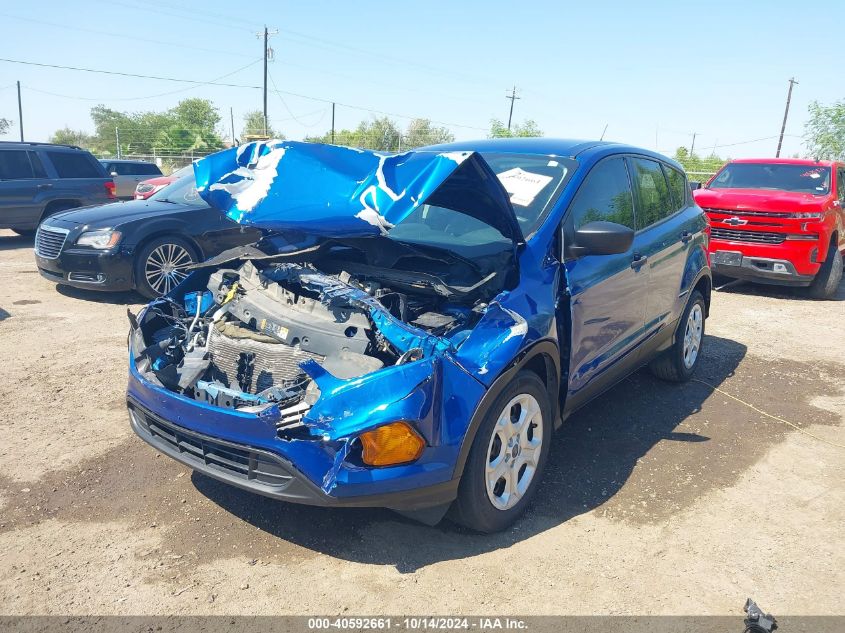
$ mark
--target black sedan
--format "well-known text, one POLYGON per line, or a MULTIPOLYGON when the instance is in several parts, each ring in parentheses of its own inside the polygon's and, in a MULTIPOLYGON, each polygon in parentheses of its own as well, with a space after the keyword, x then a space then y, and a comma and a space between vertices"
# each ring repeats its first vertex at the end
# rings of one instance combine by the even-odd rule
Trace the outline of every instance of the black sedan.
POLYGON ((134 289, 151 298, 168 292, 188 275, 188 265, 214 256, 225 250, 242 245, 257 242, 262 235, 258 230, 238 225, 207 205, 197 194, 194 179, 193 175, 176 181, 147 199, 75 209, 49 217, 39 226, 35 241, 35 252, 38 269, 42 276, 57 283, 86 289, 105 290, 125 290, 134 289))

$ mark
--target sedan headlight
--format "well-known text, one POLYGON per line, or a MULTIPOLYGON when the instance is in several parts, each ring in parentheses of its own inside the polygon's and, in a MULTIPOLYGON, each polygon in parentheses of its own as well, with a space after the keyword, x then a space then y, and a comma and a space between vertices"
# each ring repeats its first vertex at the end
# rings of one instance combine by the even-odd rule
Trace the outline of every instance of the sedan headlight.
POLYGON ((76 244, 82 246, 88 246, 97 249, 107 249, 117 245, 121 238, 121 232, 114 230, 97 230, 95 231, 89 231, 84 233, 77 239, 76 244))

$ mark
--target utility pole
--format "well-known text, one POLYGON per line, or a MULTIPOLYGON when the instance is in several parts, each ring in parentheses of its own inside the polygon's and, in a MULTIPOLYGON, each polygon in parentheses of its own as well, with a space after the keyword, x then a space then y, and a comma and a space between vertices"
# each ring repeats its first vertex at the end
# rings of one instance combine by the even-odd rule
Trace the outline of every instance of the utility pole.
POLYGON ((230 107, 230 125, 232 146, 236 145, 234 130, 233 109, 234 108, 230 107))
POLYGON ((116 150, 117 158, 120 159, 121 157, 121 151, 119 133, 119 128, 115 127, 116 146, 116 150))
POLYGON ((696 132, 693 132, 692 137, 692 141, 690 151, 690 157, 692 157, 694 153, 695 142, 697 134, 696 132))
POLYGON ((511 100, 508 122, 508 131, 512 130, 511 129, 512 119, 514 104, 515 100, 522 98, 517 96, 516 95, 516 88, 514 84, 510 95, 506 95, 506 98, 511 100))
POLYGON ((789 81, 789 86, 784 115, 776 153, 776 159, 780 156, 781 149, 787 121, 793 87, 793 86, 798 83, 792 76, 789 81))
POLYGON ((268 75, 268 61, 273 57, 273 51, 269 47, 269 36, 277 34, 279 30, 269 31, 266 24, 262 33, 258 33, 257 37, 263 37, 263 114, 264 136, 267 136, 268 122, 268 112, 267 99, 268 89, 267 85, 268 75))
POLYGON ((20 81, 17 81, 17 93, 18 101, 19 117, 19 121, 20 141, 24 143, 24 133, 23 120, 22 109, 21 92, 20 81))
POLYGON ((335 145, 335 106, 336 106, 335 102, 332 102, 332 108, 331 131, 331 144, 335 145))

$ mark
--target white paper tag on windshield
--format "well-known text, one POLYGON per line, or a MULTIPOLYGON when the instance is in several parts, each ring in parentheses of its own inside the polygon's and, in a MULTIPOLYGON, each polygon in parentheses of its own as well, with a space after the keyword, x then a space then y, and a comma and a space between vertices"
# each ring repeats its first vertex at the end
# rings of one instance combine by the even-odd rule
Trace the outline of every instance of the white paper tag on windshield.
POLYGON ((513 205, 526 206, 530 205, 543 188, 552 180, 552 176, 548 176, 529 172, 517 167, 497 174, 498 178, 505 189, 510 195, 510 200, 513 205))

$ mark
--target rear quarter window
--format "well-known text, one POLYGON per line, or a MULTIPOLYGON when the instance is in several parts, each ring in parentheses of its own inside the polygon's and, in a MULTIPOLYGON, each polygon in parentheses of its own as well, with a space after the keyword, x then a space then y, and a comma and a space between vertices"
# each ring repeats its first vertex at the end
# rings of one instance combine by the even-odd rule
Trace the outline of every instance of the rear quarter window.
POLYGON ((686 177, 680 171, 663 164, 664 171, 667 179, 675 210, 679 210, 685 207, 687 203, 687 186, 686 177))
POLYGON ((46 154, 60 178, 103 178, 102 166, 91 156, 81 152, 49 151, 46 154))

